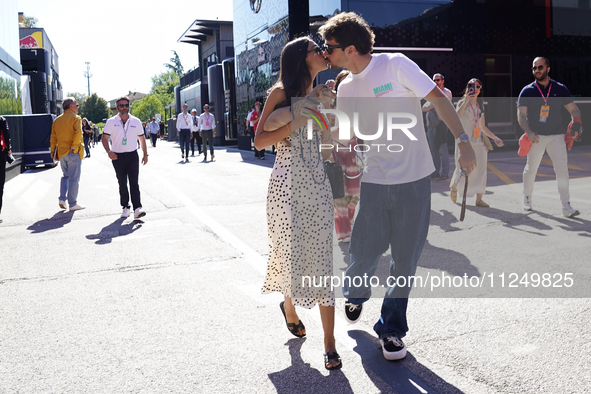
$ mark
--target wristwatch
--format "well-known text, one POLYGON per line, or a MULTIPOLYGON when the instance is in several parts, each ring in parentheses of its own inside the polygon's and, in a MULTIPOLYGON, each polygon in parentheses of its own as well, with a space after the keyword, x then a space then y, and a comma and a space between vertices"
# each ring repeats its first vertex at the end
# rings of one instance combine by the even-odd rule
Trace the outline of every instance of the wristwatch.
POLYGON ((466 133, 462 133, 457 139, 456 137, 456 141, 459 145, 459 143, 464 143, 468 142, 470 138, 469 137, 466 133))

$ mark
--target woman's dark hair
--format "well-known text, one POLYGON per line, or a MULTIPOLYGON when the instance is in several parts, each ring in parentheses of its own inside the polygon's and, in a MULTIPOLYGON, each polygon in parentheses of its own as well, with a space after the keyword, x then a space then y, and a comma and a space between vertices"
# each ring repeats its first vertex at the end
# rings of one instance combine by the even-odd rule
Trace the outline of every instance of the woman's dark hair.
POLYGON ((346 70, 342 70, 337 76, 335 79, 334 90, 336 92, 337 92, 339 87, 342 82, 350 73, 350 71, 346 70))
POLYGON ((306 59, 308 54, 308 45, 312 40, 308 35, 294 40, 286 44, 281 53, 280 68, 280 72, 278 80, 268 91, 269 94, 277 88, 283 88, 285 92, 288 105, 291 105, 291 98, 296 97, 302 97, 306 95, 312 82, 312 77, 306 63, 306 59))
POLYGON ((463 98, 463 100, 466 96, 468 88, 469 83, 477 83, 481 86, 480 93, 477 97, 477 102, 479 106, 481 111, 484 112, 484 98, 483 100, 484 92, 484 88, 482 82, 477 78, 473 78, 468 81, 468 82, 461 94, 463 98))

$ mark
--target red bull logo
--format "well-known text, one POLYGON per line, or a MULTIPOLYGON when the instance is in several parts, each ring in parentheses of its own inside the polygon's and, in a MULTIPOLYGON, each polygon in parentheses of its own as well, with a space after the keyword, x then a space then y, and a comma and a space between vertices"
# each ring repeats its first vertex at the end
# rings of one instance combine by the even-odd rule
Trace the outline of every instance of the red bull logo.
POLYGON ((30 35, 20 39, 19 44, 20 42, 20 48, 25 49, 37 48, 41 48, 43 47, 42 38, 42 32, 40 31, 36 31, 30 35))

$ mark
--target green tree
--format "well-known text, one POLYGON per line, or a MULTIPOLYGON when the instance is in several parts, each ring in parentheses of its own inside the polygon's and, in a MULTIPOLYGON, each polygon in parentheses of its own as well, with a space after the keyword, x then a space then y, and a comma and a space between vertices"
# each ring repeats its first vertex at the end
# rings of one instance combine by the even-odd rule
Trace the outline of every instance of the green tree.
POLYGON ((28 28, 32 28, 36 27, 38 22, 37 18, 33 17, 23 16, 23 27, 28 28))
POLYGON ((163 107, 174 103, 174 88, 179 85, 179 76, 173 71, 169 71, 164 73, 159 74, 152 77, 152 87, 150 93, 155 96, 162 103, 163 107))
POLYGON ((154 95, 151 94, 144 97, 143 99, 133 102, 131 106, 131 110, 133 115, 143 121, 151 120, 151 117, 157 113, 164 114, 164 107, 158 98, 154 95))
POLYGON ((87 98, 86 94, 82 93, 74 92, 68 92, 64 98, 64 99, 67 97, 74 97, 79 105, 82 105, 86 99, 87 98))
POLYGON ((184 69, 182 65, 179 57, 176 51, 172 50, 173 54, 174 52, 174 57, 170 58, 170 63, 164 63, 164 66, 178 75, 179 77, 183 75, 184 71, 184 69))
POLYGON ((103 98, 99 97, 95 92, 84 100, 80 108, 79 114, 81 117, 85 117, 90 121, 94 123, 98 123, 109 117, 109 110, 107 102, 103 98))

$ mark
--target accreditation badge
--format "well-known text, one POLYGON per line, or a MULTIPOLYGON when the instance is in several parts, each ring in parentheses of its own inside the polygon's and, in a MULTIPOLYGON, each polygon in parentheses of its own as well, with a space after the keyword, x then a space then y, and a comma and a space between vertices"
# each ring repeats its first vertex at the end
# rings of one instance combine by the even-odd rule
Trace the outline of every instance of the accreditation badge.
POLYGON ((474 127, 473 132, 473 137, 477 139, 480 138, 480 128, 478 127, 474 127))
POLYGON ((549 115, 549 112, 550 108, 548 105, 545 105, 541 106, 540 115, 540 119, 538 120, 542 123, 544 123, 546 122, 549 115))
POLYGON ((125 146, 127 143, 127 138, 125 137, 124 139, 123 137, 122 144, 123 145, 125 146))

